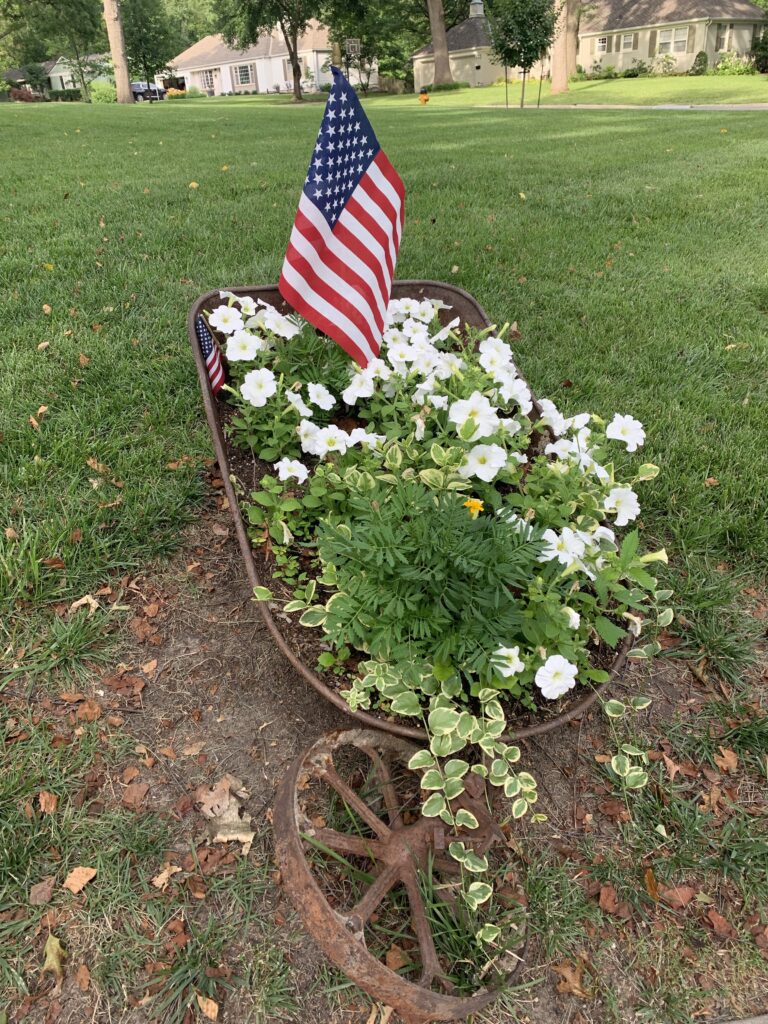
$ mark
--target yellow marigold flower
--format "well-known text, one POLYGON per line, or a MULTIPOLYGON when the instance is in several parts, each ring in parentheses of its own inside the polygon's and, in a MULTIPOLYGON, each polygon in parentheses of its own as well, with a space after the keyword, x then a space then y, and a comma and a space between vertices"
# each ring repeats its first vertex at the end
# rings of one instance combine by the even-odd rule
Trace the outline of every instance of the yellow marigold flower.
POLYGON ((463 504, 469 511, 472 518, 475 519, 478 515, 484 509, 484 505, 483 501, 475 498, 468 498, 463 504))

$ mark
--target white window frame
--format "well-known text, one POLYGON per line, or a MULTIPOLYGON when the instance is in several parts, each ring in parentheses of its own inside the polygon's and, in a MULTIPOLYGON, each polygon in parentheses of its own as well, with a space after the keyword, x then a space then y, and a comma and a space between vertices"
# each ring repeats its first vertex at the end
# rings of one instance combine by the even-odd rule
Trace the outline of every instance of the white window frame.
POLYGON ((661 55, 668 54, 672 52, 674 33, 673 29, 664 29, 659 30, 658 43, 658 54, 661 55))
POLYGON ((201 87, 204 89, 213 89, 214 85, 213 69, 204 69, 199 72, 201 87))
POLYGON ((596 41, 596 53, 607 53, 607 42, 608 36, 598 37, 596 41))
POLYGON ((237 84, 241 86, 252 84, 252 71, 250 65, 246 64, 247 65, 240 65, 236 66, 236 70, 237 84), (243 73, 247 76, 243 79, 243 73))
POLYGON ((630 51, 634 49, 634 33, 627 34, 622 34, 622 51, 630 51))
POLYGON ((685 53, 687 49, 688 31, 688 26, 674 28, 673 36, 672 53, 685 53))

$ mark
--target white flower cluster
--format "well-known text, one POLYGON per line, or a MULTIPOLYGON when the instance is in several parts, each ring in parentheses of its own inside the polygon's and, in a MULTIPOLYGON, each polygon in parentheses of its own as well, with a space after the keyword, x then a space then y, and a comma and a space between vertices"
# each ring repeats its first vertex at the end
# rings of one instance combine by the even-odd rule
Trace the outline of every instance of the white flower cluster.
MULTIPOLYGON (((534 682, 545 698, 553 700, 558 698, 575 686, 578 671, 578 667, 559 654, 547 656, 535 673, 534 682)), ((519 646, 509 648, 500 647, 494 653, 491 659, 495 672, 505 680, 509 680, 522 673, 526 666, 520 655, 519 646)), ((569 613, 569 622, 573 628, 578 628, 580 617, 575 611, 565 608, 564 612, 569 613)))
POLYGON ((220 291, 220 298, 228 301, 214 309, 209 318, 209 323, 212 328, 228 336, 224 352, 229 362, 253 360, 258 353, 273 348, 273 342, 267 335, 271 334, 286 339, 294 338, 302 329, 303 325, 299 318, 281 314, 276 308, 260 299, 258 304, 251 296, 239 296, 230 291, 220 291))

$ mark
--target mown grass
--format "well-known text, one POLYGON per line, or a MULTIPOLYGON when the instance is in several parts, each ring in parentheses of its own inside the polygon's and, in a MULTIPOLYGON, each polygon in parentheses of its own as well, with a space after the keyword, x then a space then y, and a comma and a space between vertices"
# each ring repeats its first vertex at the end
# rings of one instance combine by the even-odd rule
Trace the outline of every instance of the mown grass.
MULTIPOLYGON (((768 548, 767 492, 768 203, 762 183, 768 147, 761 114, 551 111, 523 118, 483 107, 493 90, 437 95, 424 111, 409 97, 370 101, 378 135, 408 185, 408 216, 398 275, 449 280, 470 290, 499 321, 518 320, 523 336, 516 358, 539 395, 552 397, 568 411, 632 412, 648 426, 646 459, 660 463, 663 475, 642 493, 647 542, 669 546, 686 651, 737 680, 748 657, 752 633, 733 603, 748 581, 764 581, 768 548)), ((121 610, 64 616, 69 603, 161 559, 177 546, 201 496, 199 465, 210 452, 184 320, 192 300, 212 287, 276 281, 321 110, 252 98, 121 108, 73 106, 0 107, 0 124, 11 160, 3 170, 0 275, 0 643, 4 676, 31 690, 53 676, 58 686, 106 651, 121 610)), ((160 951, 140 930, 139 908, 167 837, 153 825, 134 837, 120 811, 110 811, 95 827, 84 810, 64 815, 61 826, 24 817, 25 796, 47 788, 63 802, 97 754, 87 729, 77 745, 51 749, 37 720, 33 747, 15 763, 2 796, 15 867, 0 910, 25 908, 31 882, 97 856, 103 884, 90 900, 86 927, 104 927, 96 976, 106 992, 128 992, 142 963, 160 951), (51 845, 64 861, 50 864, 51 845)), ((232 922, 213 943, 202 922, 163 990, 175 1007, 184 970, 200 978, 251 913, 246 884, 221 887, 222 916, 232 922)), ((551 956, 574 953, 595 914, 551 867, 552 885, 538 895, 553 930, 551 956)), ((282 959, 255 962, 252 985, 263 985, 275 1007, 292 1004, 282 959)), ((20 983, 31 949, 28 931, 43 911, 6 926, 14 945, 4 981, 20 983)), ((159 933, 175 909, 149 899, 146 912, 159 933)), ((765 895, 745 860, 739 891, 765 895)), ((742 732, 728 740, 747 757, 760 738, 742 732)), ((743 854, 750 822, 736 816, 735 847, 743 854)), ((649 839, 661 809, 647 805, 649 839)), ((673 795, 665 819, 685 811, 673 795)), ((706 745, 696 756, 708 761, 716 748, 706 745)))
MULTIPOLYGON (((763 574, 768 550, 768 450, 762 440, 768 407, 766 364, 768 205, 761 183, 768 147, 760 114, 554 113, 524 122, 501 111, 467 107, 467 92, 440 95, 425 112, 405 97, 374 100, 376 130, 408 185, 408 216, 399 275, 450 280, 471 290, 498 320, 517 320, 523 332, 518 361, 539 394, 553 397, 568 410, 630 411, 648 425, 646 457, 662 465, 662 478, 643 492, 648 539, 666 542, 681 571, 692 650, 733 662, 732 647, 708 609, 730 601, 728 567, 763 574)), ((0 415, 3 438, 0 586, 2 646, 20 667, 40 671, 60 663, 51 610, 96 589, 107 576, 128 574, 172 549, 200 494, 196 464, 209 450, 183 321, 192 298, 212 286, 276 280, 320 110, 251 98, 124 109, 86 106, 5 107, 0 113, 13 160, 4 178, 0 415)), ((68 660, 91 653, 97 637, 75 636, 68 660)), ((747 644, 736 649, 737 672, 747 644)))

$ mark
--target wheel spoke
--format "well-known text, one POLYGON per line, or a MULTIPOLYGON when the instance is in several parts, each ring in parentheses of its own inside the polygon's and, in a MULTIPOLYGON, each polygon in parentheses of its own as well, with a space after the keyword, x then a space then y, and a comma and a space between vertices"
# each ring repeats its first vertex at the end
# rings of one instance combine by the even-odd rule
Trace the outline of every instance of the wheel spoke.
POLYGON ((364 751, 372 761, 375 773, 378 777, 386 806, 390 825, 392 829, 402 828, 402 808, 399 803, 391 775, 389 763, 372 747, 363 747, 364 751))
POLYGON ((329 784, 337 793, 383 841, 390 836, 390 829, 338 774, 333 766, 329 765, 323 768, 322 775, 329 784))
POLYGON ((384 897, 400 879, 401 867, 396 864, 390 864, 385 866, 372 884, 366 891, 364 895, 346 915, 353 922, 358 930, 370 917, 379 905, 384 897))
POLYGON ((350 854, 365 857, 371 860, 380 860, 381 848, 380 844, 376 839, 350 835, 327 828, 312 828, 310 839, 337 852, 350 854))
POLYGON ((415 871, 409 864, 408 869, 404 870, 402 877, 406 890, 411 910, 412 923, 419 945, 422 962, 422 974, 419 980, 419 985, 429 989, 433 980, 437 979, 440 985, 448 992, 454 991, 454 986, 444 975, 441 969, 434 944, 430 925, 415 871))

